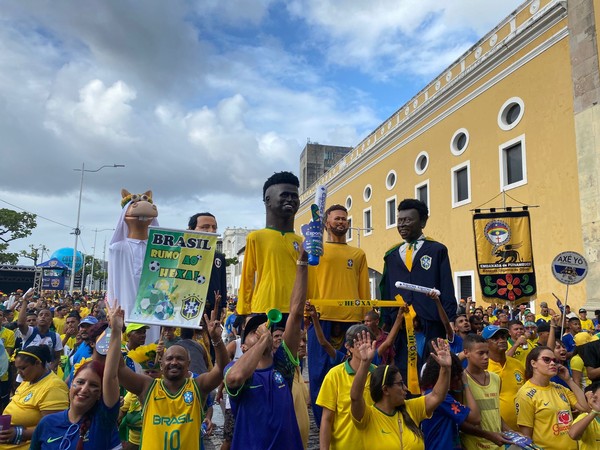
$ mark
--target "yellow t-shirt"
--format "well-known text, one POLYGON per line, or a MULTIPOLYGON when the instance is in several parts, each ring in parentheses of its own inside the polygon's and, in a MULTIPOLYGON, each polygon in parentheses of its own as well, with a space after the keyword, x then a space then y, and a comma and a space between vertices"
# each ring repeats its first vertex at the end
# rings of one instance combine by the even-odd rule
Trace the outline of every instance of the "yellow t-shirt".
POLYGON ((307 449, 310 425, 308 411, 308 405, 310 398, 308 388, 300 372, 299 366, 297 367, 294 376, 292 387, 292 395, 295 412, 304 448, 307 449))
MULTIPOLYGON (((68 387, 53 371, 33 384, 25 380, 17 389, 10 402, 4 410, 3 414, 12 416, 11 421, 12 426, 17 425, 27 427, 35 427, 42 418, 41 411, 63 411, 69 407, 68 387)), ((22 449, 28 449, 30 442, 28 441, 19 445, 2 444, 2 450, 22 449)))
MULTIPOLYGON (((521 346, 515 350, 515 352, 513 358, 517 359, 521 364, 525 365, 527 356, 531 351, 533 347, 530 342, 529 344, 528 342, 526 350, 521 346)), ((513 343, 511 339, 509 339, 508 342, 508 349, 511 349, 513 347, 513 343)))
POLYGON ((589 319, 584 320, 580 319, 581 327, 582 331, 586 331, 591 332, 595 331, 595 327, 592 320, 588 318, 589 319))
POLYGON ((513 430, 518 431, 515 405, 514 401, 518 391, 525 382, 524 366, 517 359, 513 358, 507 357, 504 366, 503 366, 489 358, 489 362, 488 371, 497 374, 501 379, 500 402, 500 414, 505 423, 513 430))
POLYGON ((295 279, 297 261, 302 238, 291 231, 283 233, 277 230, 266 228, 252 232, 247 236, 237 308, 238 313, 242 315, 253 313, 265 313, 274 307, 284 313, 288 313, 291 294, 295 279))
POLYGON ((552 318, 550 315, 546 316, 544 316, 540 314, 536 314, 535 319, 536 322, 541 319, 547 322, 550 322, 552 318))
POLYGON ((195 381, 191 378, 187 378, 185 383, 177 393, 171 394, 166 390, 161 379, 154 380, 145 398, 143 409, 141 450, 155 450, 163 447, 163 443, 167 442, 164 448, 169 449, 183 448, 190 449, 200 449, 200 432, 203 416, 201 395, 195 381))
POLYGON ((66 322, 66 317, 61 318, 57 317, 53 317, 53 323, 56 331, 59 335, 64 334, 64 329, 66 322))
MULTIPOLYGON (((362 299, 368 300, 371 298, 369 281, 368 266, 365 253, 361 249, 345 244, 324 242, 324 254, 320 257, 319 266, 309 266, 308 281, 308 299, 345 299, 349 300, 362 299)), ((332 306, 319 306, 320 320, 331 320, 343 322, 359 322, 363 320, 365 314, 370 308, 363 308, 332 306)))
MULTIPOLYGON (((360 422, 353 418, 353 422, 357 428, 361 431, 362 440, 364 448, 375 448, 378 450, 396 450, 400 448, 415 450, 425 450, 424 440, 413 433, 404 423, 401 413, 397 411, 391 416, 381 411, 374 404, 366 407, 364 416, 360 422), (402 436, 400 431, 402 428, 402 436)), ((405 406, 409 415, 418 427, 422 420, 428 418, 425 405, 425 395, 417 398, 405 401, 405 406)))
POLYGON ((573 421, 571 410, 577 402, 575 395, 568 389, 556 383, 551 382, 546 387, 535 385, 529 380, 520 389, 515 400, 517 415, 517 421, 520 426, 532 427, 533 431, 533 443, 547 450, 577 450, 577 443, 569 437, 568 431, 573 421))
MULTIPOLYGON (((127 392, 123 400, 123 404, 120 409, 122 412, 129 413, 133 413, 137 411, 141 411, 142 406, 139 400, 138 396, 130 392, 127 392)), ((136 424, 132 427, 127 427, 128 432, 127 436, 128 442, 138 446, 140 443, 141 432, 140 429, 136 429, 137 427, 141 428, 142 424, 141 419, 140 422, 136 424)))
POLYGON ((90 314, 90 309, 86 307, 81 307, 79 312, 80 316, 82 319, 90 314))
MULTIPOLYGON (((361 433, 355 426, 352 420, 351 411, 350 392, 355 373, 348 361, 347 361, 332 368, 325 377, 321 386, 316 402, 317 405, 330 410, 334 412, 334 419, 330 445, 330 450, 344 449, 363 450, 361 433)), ((370 374, 368 374, 363 396, 367 405, 373 404, 370 394, 370 374)))
POLYGON ((587 377, 587 371, 585 367, 584 362, 580 355, 577 354, 572 357, 570 363, 570 367, 572 371, 577 371, 582 373, 581 383, 580 387, 582 390, 586 387, 591 384, 591 380, 587 377))
MULTIPOLYGON (((577 441, 579 444, 579 450, 598 450, 600 447, 600 419, 597 415, 596 418, 588 425, 579 441, 577 441)), ((574 424, 584 419, 589 413, 582 413, 575 419, 574 424)))
MULTIPOLYGON (((497 432, 501 432, 500 400, 499 396, 500 392, 500 378, 496 373, 488 372, 490 380, 486 386, 483 386, 478 383, 467 374, 467 378, 469 387, 480 410, 481 418, 481 429, 488 431, 497 432)), ((464 433, 461 433, 461 442, 466 450, 484 449, 501 450, 505 446, 497 446, 492 442, 487 439, 464 433)))
MULTIPOLYGON (((4 327, 0 327, 0 338, 2 341, 5 349, 14 349, 16 340, 15 335, 13 331, 4 327)), ((7 381, 9 376, 8 370, 5 374, 0 377, 1 382, 7 381)), ((9 361, 13 361, 7 350, 6 352, 9 361)))

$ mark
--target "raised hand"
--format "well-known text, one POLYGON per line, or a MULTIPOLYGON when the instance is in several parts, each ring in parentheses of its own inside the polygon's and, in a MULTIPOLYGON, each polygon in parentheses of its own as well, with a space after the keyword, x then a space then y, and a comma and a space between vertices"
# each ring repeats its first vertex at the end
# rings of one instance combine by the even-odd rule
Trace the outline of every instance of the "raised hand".
POLYGON ((309 315, 313 320, 316 318, 318 318, 318 314, 315 307, 312 305, 311 305, 309 301, 307 301, 305 307, 305 313, 309 315))
POLYGON ((124 322, 124 312, 118 304, 116 298, 114 301, 114 305, 111 307, 107 301, 106 310, 109 326, 113 330, 122 330, 124 322))
POLYGON ((222 331, 222 325, 218 319, 217 321, 217 309, 216 304, 211 313, 210 322, 208 315, 204 314, 204 319, 207 325, 207 330, 210 337, 212 341, 218 341, 221 339, 222 331))
POLYGON ((354 341, 354 349, 357 350, 358 355, 361 361, 366 362, 371 362, 375 354, 376 348, 376 342, 371 340, 370 333, 364 331, 358 334, 356 339, 354 341))
POLYGON ((556 364, 558 372, 558 375, 563 381, 568 382, 571 377, 568 368, 561 364, 556 364))
POLYGON ((437 344, 435 341, 431 341, 434 352, 431 353, 431 355, 441 367, 451 367, 452 361, 448 342, 445 340, 437 337, 437 344))

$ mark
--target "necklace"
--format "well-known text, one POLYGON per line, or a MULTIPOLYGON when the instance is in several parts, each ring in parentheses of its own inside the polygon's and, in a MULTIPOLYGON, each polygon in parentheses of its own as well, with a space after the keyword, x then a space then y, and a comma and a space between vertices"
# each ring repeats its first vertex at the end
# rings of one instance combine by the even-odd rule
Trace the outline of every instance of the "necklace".
POLYGON ((465 372, 476 382, 480 385, 485 386, 487 385, 486 380, 487 382, 488 372, 486 371, 483 372, 483 380, 481 381, 476 377, 469 371, 466 369, 465 368, 465 372))

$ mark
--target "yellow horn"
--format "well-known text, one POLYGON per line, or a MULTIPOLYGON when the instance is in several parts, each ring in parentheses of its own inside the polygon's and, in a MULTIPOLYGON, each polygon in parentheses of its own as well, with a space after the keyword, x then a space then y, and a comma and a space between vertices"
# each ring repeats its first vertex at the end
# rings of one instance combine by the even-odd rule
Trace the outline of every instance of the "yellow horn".
POLYGON ((282 319, 282 314, 280 310, 273 308, 275 309, 270 309, 267 313, 268 320, 267 323, 266 327, 268 328, 273 324, 279 323, 282 319))

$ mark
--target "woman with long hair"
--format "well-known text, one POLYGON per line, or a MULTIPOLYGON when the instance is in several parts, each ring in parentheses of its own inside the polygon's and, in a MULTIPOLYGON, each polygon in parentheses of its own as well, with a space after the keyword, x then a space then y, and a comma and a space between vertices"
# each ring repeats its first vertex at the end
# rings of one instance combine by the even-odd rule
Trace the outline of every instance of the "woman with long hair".
MULTIPOLYGON (((70 406, 68 410, 44 417, 37 427, 31 441, 31 449, 88 450, 103 450, 120 449, 121 445, 116 427, 119 410, 119 383, 117 373, 121 352, 120 333, 112 333, 105 364, 96 360, 87 361, 76 370, 69 392, 70 406)), ((123 311, 117 306, 109 310, 111 329, 121 329, 123 325, 123 311)))
POLYGON ((30 346, 18 352, 14 362, 17 373, 21 375, 23 381, 2 414, 11 416, 11 427, 0 431, 0 449, 4 450, 23 449, 28 449, 30 441, 38 423, 44 416, 66 409, 68 405, 68 390, 64 382, 47 367, 52 360, 53 356, 48 346, 43 345, 39 346, 30 346))
POLYGON ((581 412, 589 412, 589 408, 584 394, 580 387, 575 383, 566 367, 560 364, 551 348, 544 346, 533 348, 527 357, 525 371, 526 382, 519 390, 515 401, 517 416, 517 420, 521 433, 533 439, 534 444, 548 450, 577 450, 577 443, 570 438, 568 433, 573 421, 571 410, 574 408, 581 412), (556 374, 567 384, 569 388, 550 381, 556 374))
POLYGON ((375 405, 367 405, 363 397, 363 393, 369 370, 375 351, 375 344, 367 333, 363 332, 362 335, 357 336, 355 356, 360 357, 360 363, 352 384, 350 395, 351 401, 351 411, 354 424, 361 433, 363 444, 366 448, 376 445, 379 450, 396 449, 424 449, 424 438, 419 426, 422 420, 431 417, 432 413, 444 400, 449 389, 452 360, 447 342, 441 339, 432 344, 434 351, 431 356, 440 366, 439 376, 432 390, 429 394, 414 399, 406 400, 407 390, 399 370, 394 366, 380 365, 371 373, 370 393, 375 405))

